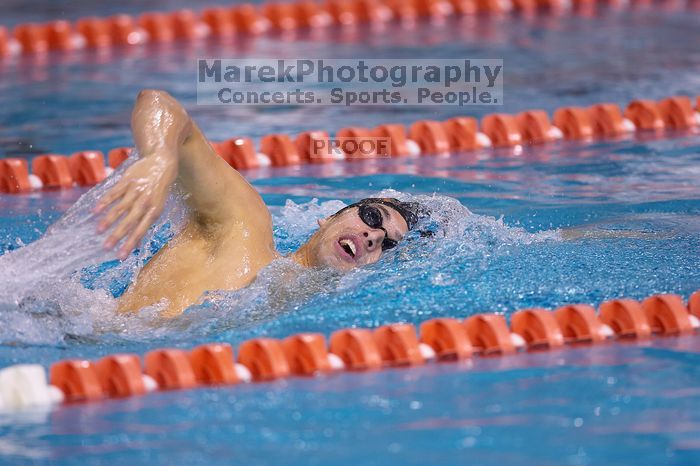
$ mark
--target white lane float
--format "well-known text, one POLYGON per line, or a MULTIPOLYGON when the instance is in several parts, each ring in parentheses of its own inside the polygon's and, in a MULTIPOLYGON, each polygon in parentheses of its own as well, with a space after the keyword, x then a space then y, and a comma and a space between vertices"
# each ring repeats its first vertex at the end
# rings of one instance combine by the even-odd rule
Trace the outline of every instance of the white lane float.
POLYGON ((60 403, 64 400, 64 394, 60 389, 48 383, 45 370, 41 365, 31 364, 22 364, 0 369, 0 405, 6 410, 17 410, 34 407, 48 407, 60 403))

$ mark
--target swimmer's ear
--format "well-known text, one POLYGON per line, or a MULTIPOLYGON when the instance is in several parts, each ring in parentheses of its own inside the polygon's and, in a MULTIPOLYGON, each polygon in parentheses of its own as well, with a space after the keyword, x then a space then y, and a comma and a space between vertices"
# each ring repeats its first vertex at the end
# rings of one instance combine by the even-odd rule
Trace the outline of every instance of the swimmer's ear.
POLYGON ((317 220, 319 227, 320 228, 321 228, 328 222, 328 218, 322 218, 317 220))

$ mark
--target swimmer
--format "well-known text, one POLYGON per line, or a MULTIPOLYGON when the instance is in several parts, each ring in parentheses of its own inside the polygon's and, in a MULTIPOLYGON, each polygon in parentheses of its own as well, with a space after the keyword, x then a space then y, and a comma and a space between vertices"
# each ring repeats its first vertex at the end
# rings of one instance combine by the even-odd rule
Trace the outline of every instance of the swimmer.
MULTIPOLYGON (((185 200, 189 210, 187 221, 183 229, 144 266, 118 302, 119 312, 135 312, 147 306, 167 301, 162 316, 177 316, 209 290, 236 290, 247 286, 255 279, 259 271, 281 256, 275 249, 271 216, 261 197, 245 178, 217 155, 201 131, 178 102, 166 92, 146 89, 139 94, 132 115, 131 125, 136 149, 140 158, 123 173, 120 180, 100 198, 94 212, 102 215, 97 227, 99 233, 112 229, 104 244, 110 250, 119 244, 118 257, 123 260, 130 254, 162 212, 170 189, 177 190, 185 200)), ((386 250, 392 249, 416 223, 420 205, 387 198, 377 199, 371 198, 353 204, 318 222, 319 228, 305 244, 288 257, 304 267, 329 267, 341 271, 376 262, 386 250)))

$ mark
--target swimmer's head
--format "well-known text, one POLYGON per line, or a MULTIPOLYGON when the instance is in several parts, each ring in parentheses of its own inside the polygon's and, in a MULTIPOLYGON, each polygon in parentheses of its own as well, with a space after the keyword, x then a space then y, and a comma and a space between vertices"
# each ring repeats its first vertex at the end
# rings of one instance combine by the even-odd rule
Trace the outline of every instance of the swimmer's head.
POLYGON ((376 262, 384 252, 394 248, 407 232, 414 228, 425 209, 419 203, 403 202, 393 198, 367 198, 346 207, 326 218, 318 221, 319 229, 299 251, 303 258, 303 262, 312 266, 325 266, 340 270, 349 270, 356 267, 376 262))

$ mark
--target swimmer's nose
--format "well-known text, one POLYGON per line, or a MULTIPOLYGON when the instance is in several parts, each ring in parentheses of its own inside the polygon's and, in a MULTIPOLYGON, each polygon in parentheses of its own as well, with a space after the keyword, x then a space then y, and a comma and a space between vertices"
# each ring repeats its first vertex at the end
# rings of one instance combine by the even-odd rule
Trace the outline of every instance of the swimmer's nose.
POLYGON ((365 245, 368 252, 371 252, 380 247, 385 235, 383 231, 379 229, 371 229, 363 233, 365 240, 365 245))

